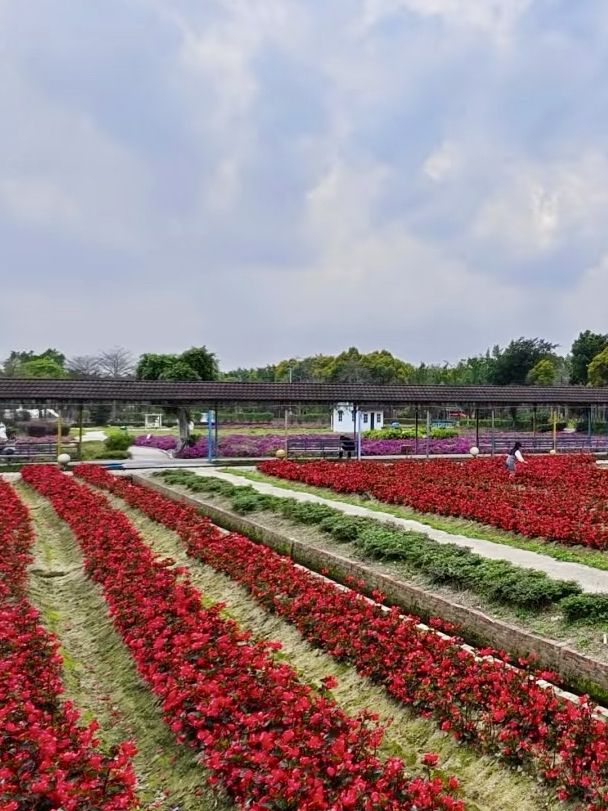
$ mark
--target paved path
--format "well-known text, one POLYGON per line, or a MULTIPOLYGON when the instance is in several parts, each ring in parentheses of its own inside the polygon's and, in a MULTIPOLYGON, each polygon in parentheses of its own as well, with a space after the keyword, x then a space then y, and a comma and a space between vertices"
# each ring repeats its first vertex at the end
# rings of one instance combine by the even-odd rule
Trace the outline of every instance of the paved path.
POLYGON ((236 485, 249 485, 261 493, 281 497, 288 497, 301 501, 320 503, 341 511, 349 515, 367 517, 402 527, 407 530, 425 534, 439 543, 445 544, 449 543, 468 548, 485 558, 508 561, 519 566, 544 572, 552 578, 577 581, 584 591, 589 593, 608 592, 608 571, 604 571, 580 564, 556 560, 544 555, 485 540, 471 538, 461 535, 453 534, 434 528, 415 520, 399 518, 391 514, 321 497, 313 494, 289 490, 263 482, 257 482, 234 474, 221 472, 213 468, 191 468, 192 472, 202 476, 215 476, 236 485))
POLYGON ((104 441, 108 438, 106 432, 102 430, 94 431, 84 431, 82 438, 83 442, 96 441, 104 441))

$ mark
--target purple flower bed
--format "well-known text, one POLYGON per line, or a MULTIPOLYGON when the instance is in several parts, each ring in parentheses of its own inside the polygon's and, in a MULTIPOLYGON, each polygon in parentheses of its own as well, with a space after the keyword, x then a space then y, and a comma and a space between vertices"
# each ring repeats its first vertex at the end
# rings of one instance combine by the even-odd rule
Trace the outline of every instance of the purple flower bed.
MULTIPOLYGON (((252 435, 235 433, 220 436, 218 455, 225 458, 269 457, 284 446, 285 434, 272 434, 252 435)), ((362 438, 362 455, 367 456, 395 456, 416 453, 416 444, 414 439, 368 439, 362 438)), ((428 443, 428 453, 433 454, 467 454, 475 441, 475 432, 468 432, 458 437, 446 439, 431 439, 428 443)), ((524 452, 533 450, 536 442, 550 440, 550 434, 537 434, 535 440, 531 434, 520 433, 496 432, 494 438, 495 453, 502 453, 514 439, 521 439, 524 452)), ((175 449, 177 442, 175 436, 139 436, 134 441, 134 445, 158 448, 165 451, 175 449)), ((585 450, 590 449, 586 435, 558 433, 558 450, 585 450)), ((198 439, 194 446, 186 448, 179 454, 180 458, 204 458, 207 454, 207 436, 198 439)), ((594 450, 608 450, 608 436, 594 436, 590 447, 594 450)), ((331 434, 290 434, 291 439, 304 440, 327 439, 331 434)), ((491 449, 491 436, 485 432, 480 438, 479 446, 482 453, 489 453, 491 449)), ((427 440, 419 436, 417 448, 418 454, 427 454, 427 440)))
POLYGON ((142 435, 135 438, 133 442, 134 446, 140 446, 151 447, 166 451, 174 449, 177 445, 177 441, 175 436, 168 435, 164 436, 146 435, 142 435))
MULTIPOLYGON (((273 456, 277 450, 284 447, 284 434, 249 435, 245 434, 229 434, 220 436, 219 443, 219 456, 228 458, 273 456)), ((400 455, 404 453, 415 453, 415 440, 384 440, 363 438, 362 443, 362 452, 364 456, 400 455)), ((467 453, 471 445, 470 438, 457 437, 450 439, 434 439, 430 441, 429 452, 434 454, 455 453, 467 453)), ((158 448, 165 451, 175 449, 177 442, 174 436, 139 436, 134 441, 134 445, 158 448)), ((194 446, 186 448, 179 454, 179 458, 201 458, 207 456, 207 437, 200 437, 194 446)), ((328 434, 313 435, 309 434, 301 435, 290 434, 290 438, 301 440, 327 439, 328 434)), ((418 444, 418 453, 426 453, 426 440, 420 438, 418 444)))

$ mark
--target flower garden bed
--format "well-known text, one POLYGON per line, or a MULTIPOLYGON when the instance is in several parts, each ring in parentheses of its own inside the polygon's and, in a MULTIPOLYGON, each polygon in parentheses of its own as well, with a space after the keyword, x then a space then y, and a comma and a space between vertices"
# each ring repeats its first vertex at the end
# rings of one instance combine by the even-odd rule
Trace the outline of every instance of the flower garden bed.
MULTIPOLYGON (((287 495, 280 497, 263 494, 250 486, 233 485, 228 481, 210 476, 200 476, 191 471, 180 469, 155 474, 168 484, 186 487, 189 491, 216 494, 227 499, 233 510, 239 514, 267 511, 282 517, 297 525, 314 526, 340 544, 351 544, 364 560, 401 561, 426 575, 431 583, 439 585, 448 584, 459 590, 468 590, 485 598, 490 602, 530 611, 543 609, 550 606, 559 610, 563 600, 583 592, 576 582, 551 578, 543 572, 532 570, 504 561, 497 561, 485 558, 466 547, 440 543, 421 533, 384 524, 373 518, 346 515, 339 510, 324 504, 302 502, 287 495)), ((608 621, 608 613, 601 618, 608 621)))
POLYGON ((369 494, 380 501, 408 505, 421 512, 463 517, 518 533, 527 537, 539 537, 570 544, 580 544, 599 549, 608 549, 608 474, 596 466, 592 457, 578 455, 565 457, 544 457, 531 459, 526 467, 520 466, 516 478, 510 478, 497 459, 415 461, 390 463, 372 462, 342 464, 318 462, 267 461, 258 466, 263 473, 285 479, 328 488, 341 493, 369 494))
POLYGON ((99 751, 94 721, 85 727, 79 723, 78 713, 69 702, 62 702, 61 661, 56 640, 41 627, 38 614, 26 598, 27 565, 30 561, 33 536, 28 511, 18 498, 12 487, 0 480, 0 808, 4 811, 30 811, 34 809, 63 809, 67 811, 113 811, 135 808, 134 777, 130 762, 133 751, 129 743, 121 744, 109 755, 99 751))
MULTIPOLYGON (((273 457, 277 450, 285 447, 285 435, 273 433, 261 434, 220 434, 217 453, 222 458, 257 458, 266 456, 273 457)), ((416 445, 413 439, 362 439, 362 453, 366 456, 390 456, 414 453, 416 445)), ((470 436, 443 439, 431 439, 429 443, 429 452, 433 454, 444 454, 448 453, 467 454, 473 441, 470 436)), ((175 449, 177 442, 175 436, 154 436, 140 435, 133 441, 136 446, 153 447, 163 450, 175 449)), ((179 458, 207 458, 207 437, 201 436, 194 444, 179 453, 179 458)), ((289 440, 314 443, 315 439, 324 440, 333 435, 329 433, 319 434, 289 434, 289 440)), ((426 453, 426 440, 419 439, 419 453, 426 453)))
POLYGON ((266 809, 407 809, 462 809, 462 803, 450 795, 456 783, 439 779, 407 778, 398 759, 379 761, 374 752, 382 732, 368 715, 352 719, 340 710, 325 690, 317 694, 299 680, 289 666, 273 661, 273 643, 255 643, 231 621, 220 617, 220 605, 202 606, 200 594, 192 587, 184 570, 172 568, 172 561, 156 560, 123 514, 111 508, 105 498, 49 467, 32 467, 23 472, 24 480, 48 498, 59 515, 70 525, 82 548, 88 573, 101 586, 115 625, 136 661, 140 674, 160 699, 167 722, 180 741, 190 744, 201 754, 202 760, 239 806, 259 811, 266 809))
MULTIPOLYGON (((362 435, 362 456, 394 456, 418 454, 442 455, 446 454, 467 455, 471 447, 478 443, 474 430, 462 431, 458 436, 446 437, 433 436, 428 440, 422 436, 422 427, 417 443, 412 437, 394 438, 379 437, 376 431, 373 437, 362 435)), ((245 458, 274 457, 277 450, 285 447, 285 434, 275 432, 271 429, 261 433, 219 433, 217 455, 224 458, 245 458)), ((551 441, 549 436, 520 433, 495 432, 494 441, 487 433, 479 438, 480 452, 490 454, 494 449, 501 459, 505 448, 516 439, 523 440, 526 451, 548 450, 547 444, 551 441)), ((595 436, 590 439, 582 434, 560 434, 558 440, 559 451, 580 452, 582 448, 586 450, 605 453, 608 448, 608 439, 604 436, 595 436)), ((163 450, 174 450, 177 443, 176 436, 141 435, 134 439, 134 445, 153 447, 163 450)), ((182 458, 207 458, 207 436, 201 435, 194 444, 178 454, 182 458)), ((328 432, 316 434, 312 432, 299 434, 289 433, 289 440, 297 444, 320 442, 337 435, 328 432)))
POLYGON ((559 798, 581 800, 587 809, 605 808, 608 776, 608 735, 605 723, 595 717, 592 705, 583 700, 578 704, 562 699, 524 670, 512 669, 481 651, 476 658, 462 648, 458 640, 418 629, 415 618, 402 618, 396 610, 385 612, 352 591, 342 589, 295 566, 291 561, 237 534, 224 535, 194 510, 97 469, 79 468, 78 473, 96 486, 105 486, 158 521, 176 530, 183 538, 191 554, 243 584, 266 607, 291 620, 306 638, 386 687, 389 693, 422 713, 434 717, 443 729, 522 767, 533 769, 556 788, 559 798))

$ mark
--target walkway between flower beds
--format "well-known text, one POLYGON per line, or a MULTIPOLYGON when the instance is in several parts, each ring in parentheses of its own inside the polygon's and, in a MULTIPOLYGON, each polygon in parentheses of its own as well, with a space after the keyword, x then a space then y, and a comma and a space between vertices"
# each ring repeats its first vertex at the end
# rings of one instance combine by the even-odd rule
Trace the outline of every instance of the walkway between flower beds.
POLYGON ((200 476, 215 476, 238 486, 249 486, 263 494, 309 502, 324 504, 349 515, 370 518, 401 527, 407 530, 425 534, 439 543, 468 547, 483 557, 498 560, 506 560, 519 566, 544 572, 552 578, 576 581, 584 591, 589 593, 608 592, 608 572, 580 564, 556 560, 548 556, 485 540, 471 538, 437 529, 415 520, 399 518, 394 515, 339 501, 325 498, 312 494, 276 486, 263 482, 257 482, 235 474, 221 472, 211 468, 187 468, 200 476))

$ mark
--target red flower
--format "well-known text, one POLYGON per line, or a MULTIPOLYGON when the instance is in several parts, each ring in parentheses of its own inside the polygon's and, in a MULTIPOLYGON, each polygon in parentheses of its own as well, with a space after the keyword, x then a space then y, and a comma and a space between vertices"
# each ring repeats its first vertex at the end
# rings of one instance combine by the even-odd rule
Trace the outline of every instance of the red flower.
MULTIPOLYGON (((594 707, 584 698, 579 705, 558 697, 553 690, 538 683, 529 670, 509 667, 487 648, 473 655, 461 647, 461 640, 418 629, 416 617, 402 617, 397 609, 386 612, 354 591, 344 589, 294 565, 292 561, 236 533, 224 534, 193 508, 90 466, 81 466, 76 474, 98 486, 106 487, 154 519, 174 529, 181 536, 190 555, 223 572, 248 589, 260 604, 293 623, 305 638, 337 659, 351 663, 361 674, 385 686, 390 695, 427 717, 433 717, 444 731, 527 770, 533 768, 567 798, 585 801, 587 810, 604 808, 605 787, 608 783, 608 732, 605 722, 594 717, 594 707)), ((342 759, 340 745, 336 743, 335 756, 342 759)))
MULTIPOLYGON (((124 514, 111 508, 106 499, 51 467, 31 466, 23 471, 25 480, 50 499, 57 513, 69 524, 82 549, 89 576, 100 584, 114 623, 136 661, 139 672, 158 697, 167 721, 179 740, 195 748, 212 775, 212 783, 221 782, 238 806, 255 809, 280 808, 308 811, 354 807, 370 811, 394 811, 412 807, 434 811, 463 811, 462 803, 452 797, 442 781, 410 780, 399 761, 380 762, 375 753, 383 732, 369 713, 351 719, 324 693, 314 693, 287 664, 273 661, 267 643, 256 643, 232 621, 222 617, 220 604, 205 607, 186 575, 177 573, 155 558, 124 514)), ((180 531, 191 537, 198 535, 201 521, 195 511, 178 509, 180 531)), ((157 500, 158 516, 168 523, 175 522, 175 504, 157 500)), ((86 477, 101 484, 104 473, 92 471, 86 477)))

